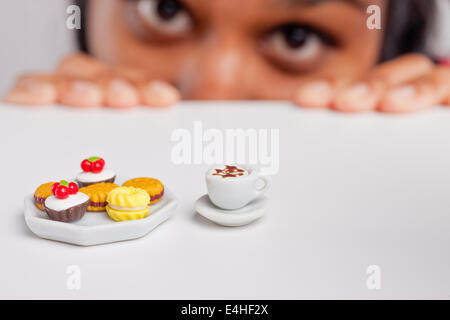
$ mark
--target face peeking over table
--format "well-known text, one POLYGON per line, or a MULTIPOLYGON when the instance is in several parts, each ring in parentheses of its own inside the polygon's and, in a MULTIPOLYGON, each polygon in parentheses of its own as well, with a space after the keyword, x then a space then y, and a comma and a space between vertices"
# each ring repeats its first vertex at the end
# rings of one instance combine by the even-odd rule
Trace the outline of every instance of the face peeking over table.
POLYGON ((410 37, 412 26, 425 28, 426 23, 433 20, 433 1, 412 0, 403 5, 391 0, 355 0, 343 1, 321 0, 95 0, 79 1, 85 20, 79 35, 80 47, 86 51, 66 57, 53 72, 21 76, 5 98, 8 103, 31 105, 59 104, 83 108, 101 106, 124 109, 142 105, 152 107, 168 107, 180 100, 289 100, 302 107, 331 109, 346 112, 379 111, 393 113, 402 113, 418 111, 441 104, 450 104, 450 67, 436 65, 428 56, 413 53, 422 49, 423 41, 420 36, 410 37), (380 8, 382 28, 378 30, 367 28, 369 4, 380 8), (404 17, 417 8, 419 4, 423 7, 420 11, 422 20, 405 21, 404 17), (392 40, 399 30, 409 43, 392 40))

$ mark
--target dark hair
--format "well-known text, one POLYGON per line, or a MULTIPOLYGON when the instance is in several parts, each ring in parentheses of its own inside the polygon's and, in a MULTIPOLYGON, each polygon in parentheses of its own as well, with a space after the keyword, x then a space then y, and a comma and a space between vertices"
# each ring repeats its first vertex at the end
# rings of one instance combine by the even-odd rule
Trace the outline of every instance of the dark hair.
MULTIPOLYGON (((388 18, 384 34, 384 41, 380 55, 380 61, 389 60, 402 54, 414 52, 426 54, 424 50, 424 43, 427 32, 433 19, 435 7, 433 0, 388 0, 388 18)), ((87 13, 88 0, 75 0, 76 4, 80 7, 82 14, 82 28, 77 31, 77 38, 80 51, 89 53, 86 30, 88 26, 86 17, 87 13)))
POLYGON ((382 61, 391 59, 402 54, 413 52, 428 54, 425 51, 425 39, 428 32, 434 19, 435 11, 435 4, 433 0, 389 0, 387 24, 385 28, 384 39, 382 50, 380 54, 380 60, 382 61))
POLYGON ((78 46, 80 51, 87 53, 89 53, 88 47, 87 44, 87 36, 86 32, 87 24, 87 4, 88 0, 75 0, 75 4, 79 6, 81 11, 81 29, 77 30, 76 34, 78 46))

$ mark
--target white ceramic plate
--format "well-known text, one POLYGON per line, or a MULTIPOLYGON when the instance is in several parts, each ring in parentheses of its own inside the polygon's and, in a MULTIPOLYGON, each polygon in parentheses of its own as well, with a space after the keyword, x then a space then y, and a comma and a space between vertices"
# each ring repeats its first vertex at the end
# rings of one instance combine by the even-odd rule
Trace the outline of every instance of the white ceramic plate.
POLYGON ((254 200, 244 207, 236 210, 226 210, 216 207, 210 200, 207 194, 204 195, 195 202, 195 208, 198 213, 204 217, 220 225, 227 226, 241 226, 246 225, 258 219, 264 215, 267 210, 268 204, 268 198, 265 196, 261 196, 254 200))
POLYGON ((27 225, 33 233, 42 238, 46 239, 53 240, 84 246, 88 246, 108 243, 139 238, 147 234, 170 217, 177 205, 177 200, 171 191, 165 188, 163 198, 155 204, 150 206, 150 214, 144 219, 116 222, 109 218, 106 212, 86 212, 83 218, 77 222, 67 223, 50 220, 45 212, 38 209, 34 204, 34 195, 32 194, 25 198, 24 210, 25 220, 27 225))

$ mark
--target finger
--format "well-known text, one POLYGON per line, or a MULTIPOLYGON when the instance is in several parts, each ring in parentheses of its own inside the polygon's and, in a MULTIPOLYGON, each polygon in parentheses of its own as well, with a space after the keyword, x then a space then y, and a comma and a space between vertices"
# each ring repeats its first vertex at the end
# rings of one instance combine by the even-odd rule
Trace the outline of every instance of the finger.
POLYGON ((445 67, 436 67, 431 73, 413 82, 396 87, 388 91, 381 101, 379 109, 380 111, 390 113, 404 113, 420 111, 440 104, 444 101, 450 89, 450 69, 445 67))
POLYGON ((178 89, 166 82, 155 79, 152 75, 145 71, 139 69, 121 66, 114 69, 114 72, 119 76, 125 79, 137 89, 140 101, 143 105, 155 107, 164 107, 174 105, 181 99, 181 95, 178 89))
POLYGON ((369 82, 360 82, 356 83, 349 87, 344 89, 337 93, 332 106, 333 109, 342 112, 360 112, 371 111, 375 109, 378 104, 381 97, 385 90, 385 86, 382 82, 374 81, 369 82))
POLYGON ((153 81, 146 83, 142 83, 138 86, 141 102, 145 105, 153 107, 165 107, 173 105, 177 103, 180 99, 180 95, 177 89, 168 83, 160 81, 153 81))
POLYGON ((447 106, 450 106, 450 91, 447 95, 447 96, 444 100, 443 104, 447 106))
POLYGON ((421 77, 432 71, 434 66, 432 61, 428 58, 422 55, 414 54, 408 54, 375 67, 365 79, 343 89, 338 92, 333 103, 333 109, 344 112, 358 112, 371 111, 376 109, 379 103, 381 98, 385 93, 386 89, 394 86, 398 86, 404 83, 412 81, 421 77))
POLYGON ((59 91, 61 103, 77 107, 93 107, 101 105, 111 108, 120 109, 127 109, 138 105, 140 101, 138 92, 131 82, 121 76, 116 70, 107 68, 96 60, 88 57, 79 57, 75 56, 68 59, 66 64, 69 68, 74 67, 82 71, 77 74, 74 72, 64 72, 63 77, 71 79, 61 86, 59 91), (76 96, 81 94, 83 96, 76 96), (99 89, 102 91, 100 94, 99 89))
POLYGON ((4 98, 4 102, 8 103, 33 106, 46 105, 50 105, 55 103, 57 99, 57 92, 52 75, 27 75, 21 77, 16 83, 14 87, 8 92, 4 98))
POLYGON ((63 105, 82 108, 90 108, 97 107, 103 105, 104 99, 104 91, 102 87, 98 84, 93 81, 82 79, 74 79, 66 78, 59 83, 58 88, 58 102, 63 105))
POLYGON ((108 71, 108 66, 96 59, 88 55, 82 53, 78 53, 69 56, 62 60, 58 67, 56 71, 57 73, 76 78, 76 77, 85 78, 95 77, 98 74, 108 71))
POLYGON ((148 72, 134 68, 118 66, 97 76, 108 80, 102 82, 106 84, 106 106, 117 108, 125 108, 134 106, 140 103, 144 105, 158 107, 163 107, 172 105, 176 103, 180 100, 180 95, 178 90, 166 82, 154 80, 148 72))
POLYGON ((417 54, 407 54, 398 58, 381 64, 373 69, 369 77, 369 81, 371 80, 380 81, 388 87, 397 86, 406 82, 409 82, 424 76, 433 70, 435 66, 432 60, 423 55, 417 54))
POLYGON ((137 106, 140 102, 139 94, 136 88, 126 80, 121 78, 116 77, 109 80, 103 85, 105 98, 104 100, 105 106, 116 109, 126 109, 137 106))
POLYGON ((142 103, 151 106, 166 106, 174 104, 180 99, 178 91, 168 84, 160 82, 148 82, 149 77, 146 72, 135 68, 130 68, 118 66, 111 68, 95 59, 83 54, 77 54, 65 59, 60 65, 58 69, 62 74, 77 78, 77 77, 87 79, 89 84, 94 84, 94 86, 86 86, 86 82, 81 86, 72 84, 64 86, 61 92, 61 103, 67 104, 72 106, 91 107, 99 104, 100 96, 98 89, 93 87, 97 84, 103 91, 103 102, 106 107, 117 108, 129 108, 138 105, 142 100, 142 103), (89 93, 82 97, 75 97, 78 91, 88 90, 89 93))
POLYGON ((337 91, 350 81, 346 79, 324 79, 317 79, 305 81, 296 91, 293 98, 294 103, 301 107, 318 109, 322 108, 326 108, 330 107, 333 100, 337 91))

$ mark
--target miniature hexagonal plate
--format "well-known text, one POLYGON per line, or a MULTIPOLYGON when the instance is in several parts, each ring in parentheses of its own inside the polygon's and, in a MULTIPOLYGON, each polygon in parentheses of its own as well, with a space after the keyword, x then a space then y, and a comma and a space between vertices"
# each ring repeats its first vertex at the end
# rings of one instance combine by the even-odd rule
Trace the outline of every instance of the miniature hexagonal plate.
POLYGON ((38 209, 34 204, 34 195, 32 194, 25 198, 24 209, 24 213, 26 224, 33 233, 42 238, 52 240, 83 246, 89 246, 139 238, 147 234, 159 225, 171 217, 177 205, 177 200, 171 191, 165 188, 164 195, 160 201, 150 206, 150 214, 144 219, 116 222, 109 218, 106 212, 86 212, 83 218, 77 222, 67 223, 50 220, 45 212, 38 209))

